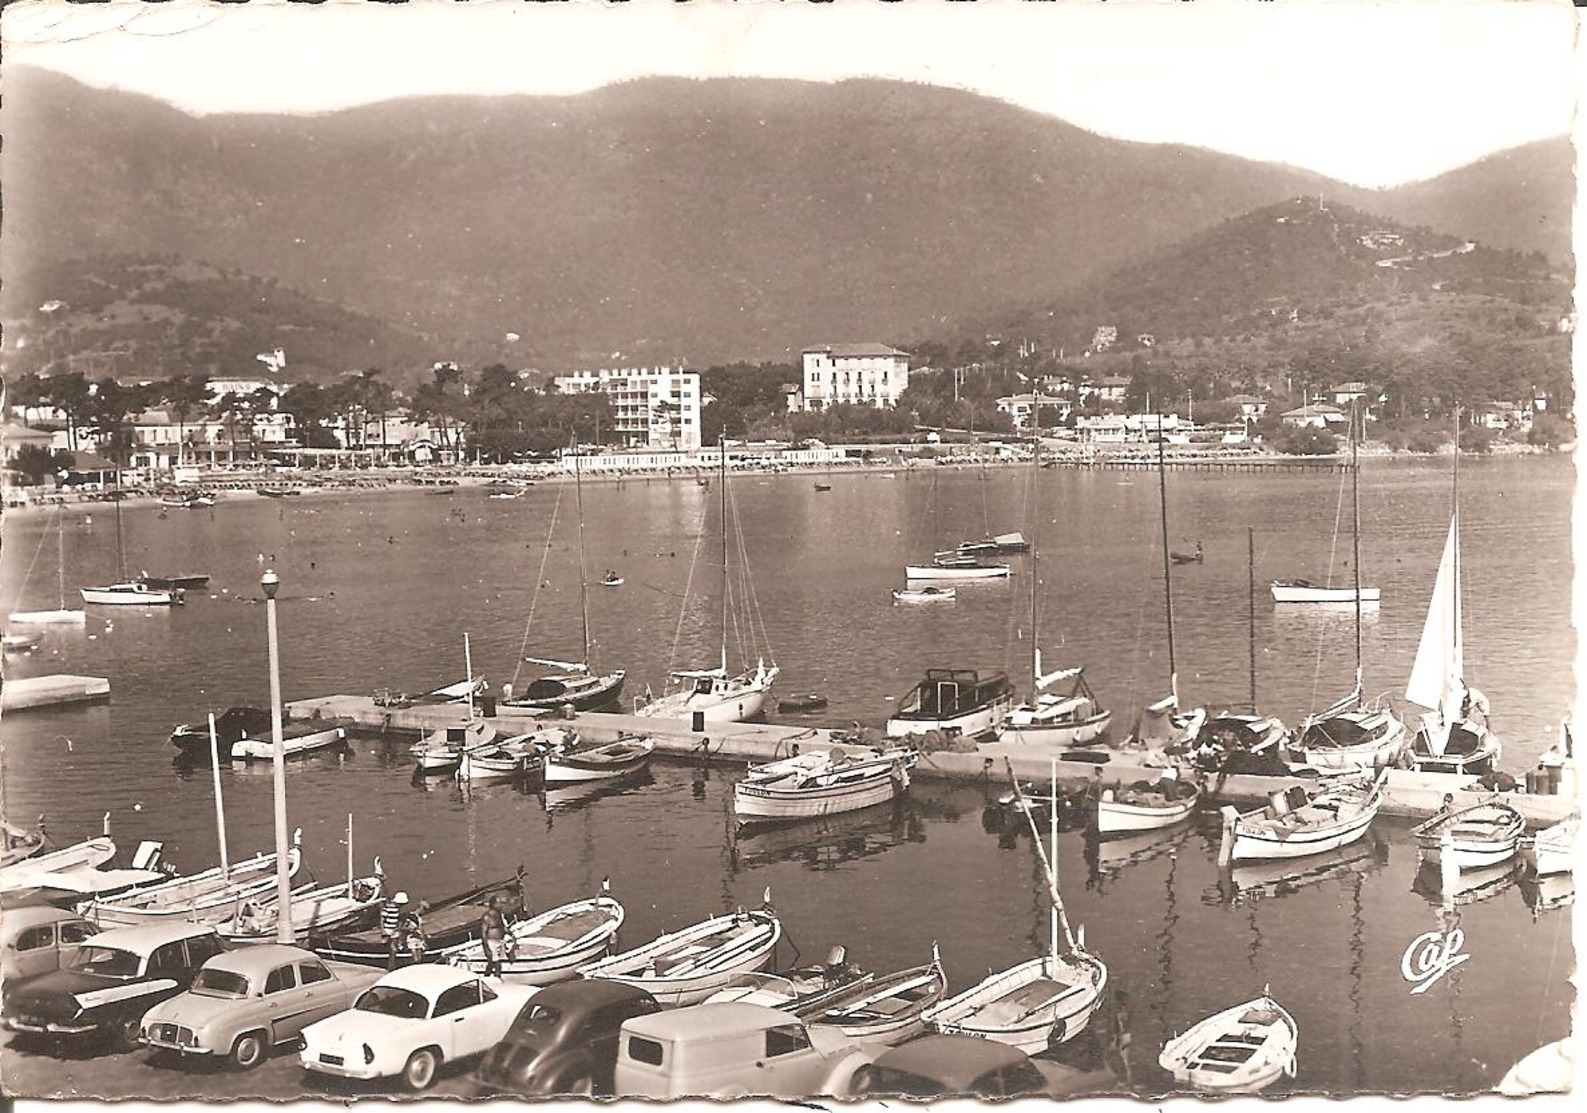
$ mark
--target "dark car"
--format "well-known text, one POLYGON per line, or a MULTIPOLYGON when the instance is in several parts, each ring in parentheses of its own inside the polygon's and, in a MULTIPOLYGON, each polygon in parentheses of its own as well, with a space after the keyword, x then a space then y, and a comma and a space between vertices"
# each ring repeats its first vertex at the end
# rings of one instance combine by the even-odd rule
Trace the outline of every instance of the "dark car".
POLYGON ((558 1094, 611 1094, 620 1029, 626 1020, 660 1011, 660 1006, 647 991, 619 982, 599 979, 564 982, 541 990, 522 1010, 501 1042, 486 1055, 474 1077, 484 1091, 537 1097, 558 1094))
POLYGON ((887 1051, 876 1060, 855 1073, 850 1097, 869 1098, 891 1095, 922 1099, 967 1095, 990 1099, 1015 1097, 1044 1093, 1047 1085, 1044 1075, 1028 1055, 1015 1048, 978 1037, 959 1035, 928 1035, 887 1051))
POLYGON ((6 987, 4 1025, 14 1031, 75 1036, 107 1032, 119 1047, 130 1050, 138 1045, 139 1026, 145 1010, 187 989, 200 965, 225 949, 212 926, 183 922, 115 928, 94 936, 82 944, 67 968, 24 979, 6 987))

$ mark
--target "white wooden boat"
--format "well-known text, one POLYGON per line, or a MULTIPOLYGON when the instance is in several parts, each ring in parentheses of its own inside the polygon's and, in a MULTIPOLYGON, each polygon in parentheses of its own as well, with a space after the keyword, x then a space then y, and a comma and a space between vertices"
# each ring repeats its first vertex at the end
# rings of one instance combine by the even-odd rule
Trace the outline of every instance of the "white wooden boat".
POLYGON ((1218 861, 1221 867, 1248 860, 1297 858, 1332 850, 1363 838, 1382 805, 1387 771, 1382 769, 1375 774, 1361 773, 1332 778, 1312 791, 1298 785, 1271 795, 1268 806, 1243 813, 1228 805, 1222 809, 1223 829, 1218 861))
POLYGON ((1522 857, 1534 875, 1541 876, 1569 873, 1574 869, 1575 855, 1575 845, 1580 816, 1571 816, 1523 840, 1520 849, 1522 857))
POLYGON ((614 779, 635 774, 646 768, 654 750, 654 744, 648 737, 626 737, 601 745, 584 745, 576 743, 569 748, 551 750, 545 754, 543 776, 547 786, 614 779))
POLYGON ((39 830, 24 830, 7 823, 0 823, 0 839, 3 839, 3 850, 0 850, 0 868, 8 867, 26 860, 42 852, 44 844, 43 832, 39 830))
POLYGON ((792 1012, 797 1009, 810 1010, 836 999, 856 986, 871 983, 875 975, 848 964, 846 948, 839 946, 832 949, 826 962, 799 969, 777 972, 750 972, 735 976, 726 986, 710 995, 704 1003, 743 1003, 756 1004, 792 1012))
MULTIPOLYGON (((120 894, 78 904, 77 911, 103 928, 182 920, 213 924, 231 916, 237 900, 260 897, 277 884, 276 857, 274 853, 263 853, 223 870, 218 867, 193 875, 175 878, 147 886, 139 886, 120 894)), ((295 834, 294 845, 288 852, 288 874, 294 877, 300 865, 301 855, 295 834)))
POLYGON ((537 731, 488 742, 478 747, 463 749, 455 775, 459 781, 474 781, 499 780, 532 775, 543 769, 545 751, 556 742, 561 732, 537 731))
MULTIPOLYGON (((610 951, 626 915, 623 905, 605 893, 597 897, 578 900, 513 923, 507 929, 506 953, 500 964, 503 980, 532 985, 547 985, 577 976, 582 969, 610 951)), ((488 962, 482 942, 476 940, 449 955, 449 961, 483 974, 488 962)))
POLYGON ((1503 747, 1487 723, 1487 698, 1466 684, 1463 645, 1459 549, 1459 512, 1452 517, 1431 600, 1405 694, 1409 702, 1431 709, 1423 715, 1410 741, 1410 766, 1417 771, 1482 775, 1495 770, 1503 747))
POLYGON ((1452 810, 1447 795, 1445 806, 1440 812, 1412 829, 1423 862, 1465 871, 1500 864, 1510 860, 1517 854, 1525 827, 1525 820, 1515 808, 1497 799, 1452 810))
POLYGON ((764 968, 782 934, 781 922, 768 905, 752 911, 721 915, 665 935, 643 946, 610 957, 583 968, 582 976, 615 979, 646 990, 661 1004, 674 1006, 699 1003, 739 974, 764 968))
POLYGON ((915 588, 893 589, 891 593, 895 603, 919 604, 954 601, 958 595, 955 589, 927 585, 923 587, 915 588))
POLYGON ((436 730, 410 748, 421 774, 428 775, 451 773, 458 768, 464 750, 484 746, 496 737, 496 729, 482 719, 474 719, 464 724, 444 727, 436 730))
POLYGON ((95 868, 113 859, 117 851, 113 840, 107 836, 101 836, 46 853, 37 853, 13 863, 0 866, 0 894, 18 889, 35 887, 33 880, 41 875, 81 868, 95 868))
POLYGON ((853 1042, 895 1045, 917 1036, 925 1027, 925 1014, 941 1001, 946 991, 947 981, 940 959, 934 948, 932 962, 855 983, 832 997, 795 1004, 788 1009, 808 1026, 819 1026, 834 1029, 853 1042))
MULTIPOLYGON (((315 934, 337 930, 374 913, 383 902, 384 876, 377 858, 374 873, 364 877, 323 886, 309 884, 298 888, 291 894, 289 920, 293 937, 300 942, 315 934)), ((272 890, 259 897, 237 901, 230 916, 216 924, 217 934, 231 945, 276 942, 278 933, 279 905, 272 890)))
POLYGON ((1295 1077, 1298 1028, 1292 1016, 1265 992, 1263 996, 1232 1007, 1204 1019, 1166 1043, 1159 1057, 1160 1066, 1179 1082, 1199 1090, 1231 1094, 1256 1094, 1284 1077, 1295 1077))
POLYGON ((1111 727, 1112 710, 1101 708, 1085 680, 1081 666, 1063 669, 1042 675, 1040 653, 1038 649, 1035 654, 1035 698, 1013 708, 997 729, 998 741, 1066 747, 1082 746, 1098 740, 1111 727), (1067 683, 1067 690, 1051 691, 1046 689, 1067 683))
POLYGON ((811 818, 858 810, 895 799, 909 789, 909 773, 918 758, 914 750, 895 749, 870 758, 839 752, 841 756, 830 756, 824 766, 775 777, 761 776, 736 782, 733 797, 734 812, 740 824, 811 818))
MULTIPOLYGON (((289 728, 283 727, 282 745, 285 757, 292 758, 344 747, 347 735, 346 728, 338 722, 324 723, 307 722, 294 724, 289 728)), ((275 755, 273 737, 268 734, 248 734, 232 743, 230 753, 232 761, 271 761, 275 755)))
POLYGON ((698 717, 704 724, 747 721, 765 713, 771 687, 780 671, 778 666, 758 661, 755 670, 729 677, 725 668, 706 670, 677 670, 670 675, 685 685, 678 690, 654 699, 635 708, 635 714, 647 717, 677 719, 692 722, 698 717))
POLYGON ((1170 767, 1155 781, 1103 788, 1095 803, 1095 830, 1101 836, 1105 836, 1163 829, 1185 821, 1193 815, 1201 799, 1200 784, 1180 779, 1170 767))
POLYGON ((886 733, 889 737, 904 737, 937 731, 973 736, 989 730, 1011 710, 1015 701, 1014 691, 1006 675, 998 672, 985 677, 973 670, 928 669, 923 680, 899 701, 897 709, 887 722, 886 733))
POLYGON ((151 587, 139 581, 128 581, 102 586, 80 588, 80 594, 85 604, 125 606, 170 606, 184 601, 181 589, 160 589, 151 587))
POLYGON ((1269 587, 1275 603, 1296 604, 1354 604, 1358 597, 1363 604, 1376 604, 1380 602, 1381 593, 1379 588, 1370 586, 1358 588, 1351 586, 1338 587, 1313 584, 1305 579, 1291 580, 1274 580, 1269 587))
POLYGON ((916 565, 906 565, 905 578, 909 581, 955 580, 974 580, 1004 578, 1011 576, 1011 566, 999 564, 981 564, 973 560, 955 561, 944 564, 916 565))
POLYGON ((1381 769, 1394 763, 1409 743, 1407 727, 1388 707, 1359 706, 1359 689, 1328 710, 1306 719, 1298 730, 1290 748, 1291 760, 1320 770, 1345 771, 1356 769, 1381 769))

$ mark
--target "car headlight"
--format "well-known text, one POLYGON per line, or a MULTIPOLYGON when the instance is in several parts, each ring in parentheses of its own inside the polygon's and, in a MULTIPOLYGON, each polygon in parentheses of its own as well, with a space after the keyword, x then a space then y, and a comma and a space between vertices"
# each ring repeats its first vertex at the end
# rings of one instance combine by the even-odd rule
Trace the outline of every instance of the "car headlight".
POLYGON ((365 1065, 371 1065, 374 1061, 375 1055, 371 1046, 366 1043, 362 1047, 365 1065))

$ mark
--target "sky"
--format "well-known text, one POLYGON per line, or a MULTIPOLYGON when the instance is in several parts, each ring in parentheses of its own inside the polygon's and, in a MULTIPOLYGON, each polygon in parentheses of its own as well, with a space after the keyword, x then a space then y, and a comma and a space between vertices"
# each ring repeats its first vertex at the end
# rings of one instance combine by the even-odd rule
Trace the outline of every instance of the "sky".
POLYGON ((1194 0, 968 0, 845 0, 820 4, 799 0, 569 0, 562 2, 414 0, 400 5, 338 0, 314 6, 270 0, 231 6, 184 0, 155 5, 126 0, 84 6, 53 0, 20 0, 0 12, 5 65, 24 63, 59 70, 90 84, 147 93, 193 112, 322 112, 373 101, 420 94, 577 93, 638 76, 759 76, 831 81, 854 77, 894 78, 968 89, 1052 115, 1104 135, 1140 141, 1184 143, 1307 168, 1356 185, 1385 186, 1430 177, 1511 146, 1566 133, 1573 127, 1575 11, 1567 0, 1194 0))

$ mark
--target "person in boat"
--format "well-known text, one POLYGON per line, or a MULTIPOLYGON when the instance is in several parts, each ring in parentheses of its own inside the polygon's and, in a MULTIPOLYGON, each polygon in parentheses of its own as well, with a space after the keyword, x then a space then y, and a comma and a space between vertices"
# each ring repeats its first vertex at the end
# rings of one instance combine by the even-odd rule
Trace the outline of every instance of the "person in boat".
POLYGON ((1479 690, 1472 687, 1466 687, 1461 709, 1461 717, 1468 721, 1485 725, 1491 706, 1487 697, 1479 690))
POLYGON ((379 926, 382 937, 386 942, 388 954, 387 969, 395 969, 396 959, 405 906, 410 902, 406 891, 397 891, 381 907, 379 915, 379 926))
POLYGON ((486 959, 486 965, 483 973, 485 977, 502 975, 502 961, 505 955, 506 925, 505 918, 499 906, 499 897, 492 895, 482 915, 480 924, 481 938, 486 959))

